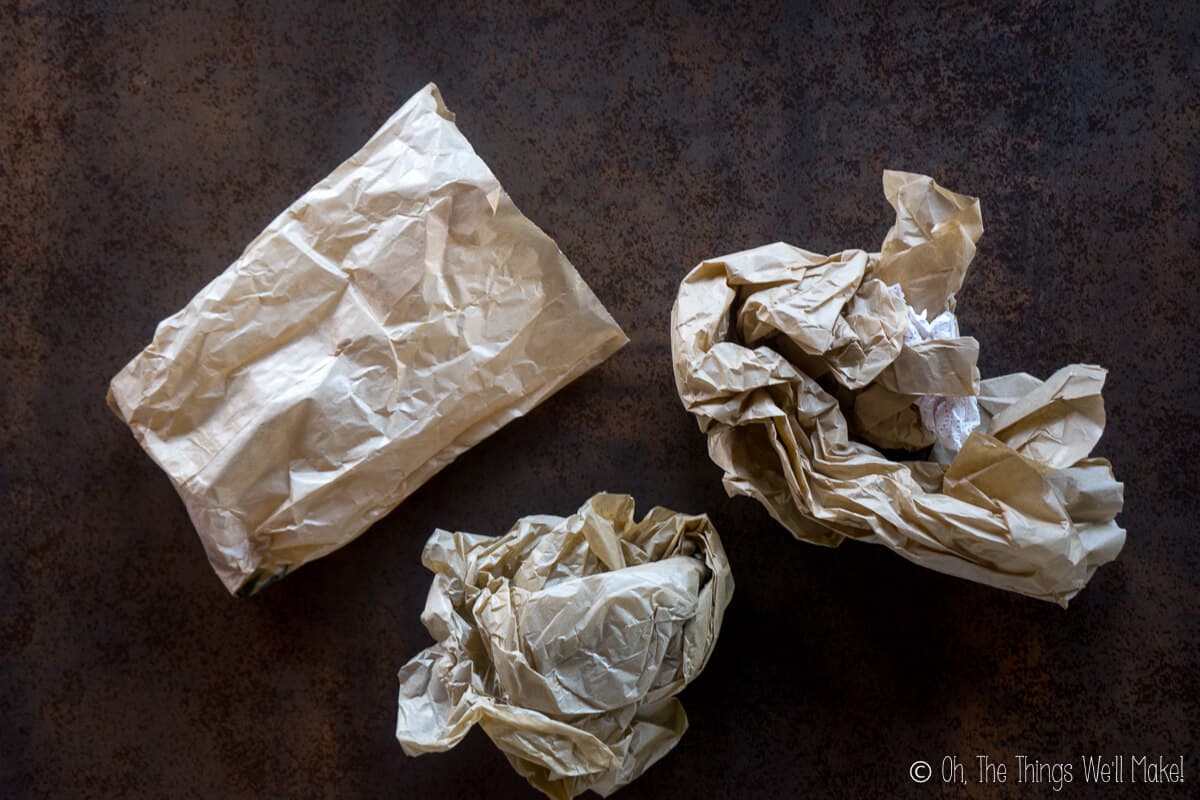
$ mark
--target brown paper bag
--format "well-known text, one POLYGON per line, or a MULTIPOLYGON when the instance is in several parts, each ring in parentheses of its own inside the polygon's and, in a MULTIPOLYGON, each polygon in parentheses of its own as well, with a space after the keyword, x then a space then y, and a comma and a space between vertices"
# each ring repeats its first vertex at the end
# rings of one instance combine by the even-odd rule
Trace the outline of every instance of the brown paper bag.
POLYGON ((152 343, 112 380, 108 402, 176 485, 214 568, 230 591, 245 595, 353 539, 460 454, 612 354, 628 339, 549 237, 523 216, 457 127, 432 83, 411 98, 360 150, 275 219, 230 267, 176 314, 160 323, 152 343))

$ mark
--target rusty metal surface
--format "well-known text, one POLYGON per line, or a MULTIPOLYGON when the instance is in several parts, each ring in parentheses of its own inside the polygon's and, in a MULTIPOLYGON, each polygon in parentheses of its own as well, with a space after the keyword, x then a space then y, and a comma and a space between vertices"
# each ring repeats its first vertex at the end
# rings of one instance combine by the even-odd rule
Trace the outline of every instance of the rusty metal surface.
MULTIPOLYGON (((0 14, 0 554, 0 794, 6 797, 467 797, 529 797, 532 793, 479 731, 450 754, 407 759, 393 739, 395 670, 430 641, 418 618, 428 584, 418 553, 434 526, 497 534, 528 512, 569 513, 597 489, 632 492, 642 504, 710 512, 726 543, 739 588, 709 669, 682 695, 692 726, 678 748, 619 796, 944 796, 945 787, 910 783, 908 764, 945 755, 1071 759, 1088 752, 1183 755, 1194 790, 1200 710, 1196 521, 1200 371, 1197 350, 1199 16, 1194 4, 1097 3, 1078 13, 1048 2, 905 12, 893 3, 741 8, 703 4, 488 7, 484 4, 177 4, 5 4, 0 14), (633 339, 616 357, 457 461, 356 542, 249 600, 232 600, 212 573, 173 488, 103 404, 107 380, 281 209, 353 151, 426 80, 437 80, 463 129, 522 209, 554 237, 633 339), (750 499, 727 500, 692 419, 678 406, 670 371, 667 316, 680 277, 701 258, 781 239, 821 252, 879 243, 891 220, 879 186, 883 167, 926 171, 951 188, 982 197, 986 231, 959 303, 964 330, 980 339, 984 374, 1025 370, 1041 376, 1072 360, 1109 366, 1109 427, 1099 448, 1126 483, 1128 545, 1067 610, 920 570, 880 548, 850 544, 834 552, 795 542, 750 499)), ((972 796, 1049 796, 1046 787, 966 787, 972 796)), ((1090 796, 1077 779, 1063 796, 1090 796)))

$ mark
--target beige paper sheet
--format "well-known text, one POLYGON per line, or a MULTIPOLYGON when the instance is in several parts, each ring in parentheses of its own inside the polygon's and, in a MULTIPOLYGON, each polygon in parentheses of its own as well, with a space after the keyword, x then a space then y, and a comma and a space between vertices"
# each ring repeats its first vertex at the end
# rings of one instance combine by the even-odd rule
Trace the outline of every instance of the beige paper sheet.
POLYGON ((628 339, 550 238, 523 216, 457 127, 434 84, 419 91, 353 156, 279 215, 230 266, 183 309, 160 324, 152 342, 111 381, 109 404, 174 482, 217 573, 231 592, 246 594, 353 539, 463 452, 609 356, 628 339))
POLYGON ((930 318, 953 307, 983 228, 978 200, 946 190, 924 175, 885 171, 884 192, 897 217, 878 254, 854 249, 823 257, 780 242, 700 263, 683 279, 672 314, 672 347, 678 395, 707 435, 710 456, 723 469, 726 492, 756 498, 799 539, 834 547, 847 538, 885 545, 912 562, 943 572, 1065 605, 1098 568, 1118 555, 1126 534, 1113 520, 1122 507, 1122 489, 1106 460, 1087 458, 1104 429, 1103 368, 1085 365, 1066 366, 1044 382, 1023 373, 980 381, 976 369, 979 344, 969 336, 905 346, 906 308, 886 287, 899 284, 907 301, 930 318), (912 403, 919 395, 978 396, 983 422, 949 464, 890 460, 875 447, 917 450, 932 443, 912 403))
POLYGON ((424 548, 423 563, 435 576, 421 620, 437 642, 400 669, 397 737, 409 756, 451 749, 478 723, 517 770, 549 797, 565 800, 590 789, 606 796, 632 780, 676 745, 688 722, 676 695, 701 672, 711 654, 734 587, 728 563, 717 533, 706 516, 689 516, 658 507, 636 522, 633 497, 600 493, 569 517, 533 516, 520 519, 504 537, 435 531, 424 548))

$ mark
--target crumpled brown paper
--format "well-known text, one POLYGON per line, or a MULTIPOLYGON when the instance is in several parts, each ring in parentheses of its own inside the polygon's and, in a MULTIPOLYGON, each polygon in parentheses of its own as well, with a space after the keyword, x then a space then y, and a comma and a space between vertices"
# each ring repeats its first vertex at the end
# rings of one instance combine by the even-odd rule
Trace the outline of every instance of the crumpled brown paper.
POLYGON ((247 593, 349 542, 463 452, 612 354, 628 339, 550 238, 521 214, 455 124, 433 83, 413 96, 359 151, 276 218, 229 268, 177 313, 160 324, 152 343, 112 380, 108 402, 176 485, 214 568, 231 592, 247 593))
POLYGON ((943 572, 1065 605, 1097 569, 1118 555, 1126 534, 1113 520, 1123 505, 1122 489, 1106 460, 1088 457, 1104 428, 1103 368, 1085 365, 1066 366, 1044 382, 1022 373, 981 381, 976 367, 979 343, 969 336, 905 344, 906 303, 931 316, 952 308, 983 228, 978 200, 948 191, 922 175, 885 171, 884 192, 897 214, 879 253, 851 250, 825 257, 778 243, 700 263, 682 282, 672 316, 672 345, 676 382, 681 399, 707 435, 710 455, 723 469, 727 493, 755 497, 798 538, 834 547, 846 538, 884 544, 911 561, 943 572), (926 460, 892 461, 873 447, 919 450, 934 441, 913 404, 925 395, 977 396, 982 422, 948 465, 926 460), (904 300, 887 288, 896 285, 904 300))
POLYGON ((448 750, 478 723, 522 775, 551 798, 571 798, 589 789, 606 796, 635 778, 675 746, 688 724, 676 694, 703 670, 715 643, 734 585, 718 535, 706 516, 688 516, 657 507, 635 522, 633 497, 600 493, 569 517, 533 516, 520 519, 507 534, 498 538, 437 530, 426 543, 422 563, 435 574, 421 621, 437 641, 401 669, 397 736, 408 756, 448 750))

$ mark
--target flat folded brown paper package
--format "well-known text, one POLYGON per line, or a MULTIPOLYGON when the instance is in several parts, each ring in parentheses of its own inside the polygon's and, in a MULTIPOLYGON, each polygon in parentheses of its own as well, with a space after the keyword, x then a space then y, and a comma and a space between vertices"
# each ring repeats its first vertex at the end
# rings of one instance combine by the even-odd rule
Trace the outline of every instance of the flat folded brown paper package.
POLYGON ((566 800, 589 789, 606 796, 634 779, 674 747, 687 728, 687 717, 675 695, 701 672, 713 650, 734 586, 719 536, 706 516, 689 516, 658 507, 636 522, 632 497, 600 493, 570 517, 534 516, 520 519, 504 537, 435 531, 424 548, 423 564, 435 574, 421 621, 437 641, 401 669, 396 735, 408 755, 445 751, 458 744, 477 723, 504 753, 515 769, 549 797, 566 800))
POLYGON ((979 342, 959 335, 951 314, 948 335, 920 342, 910 329, 952 309, 983 228, 978 200, 947 191, 923 175, 885 171, 884 192, 897 214, 879 254, 854 249, 825 257, 779 243, 703 262, 684 278, 672 314, 672 345, 676 382, 681 399, 707 435, 710 456, 723 469, 726 492, 754 497, 797 538, 834 547, 847 538, 883 544, 911 561, 936 570, 1063 605, 1085 586, 1097 567, 1117 557, 1126 534, 1113 520, 1123 505, 1123 490, 1106 459, 1087 458, 1104 430, 1103 368, 1085 365, 1066 366, 1044 382, 1022 373, 980 381, 976 366, 979 342), (965 403, 980 422, 947 464, 929 460, 893 461, 874 447, 916 451, 935 440, 922 414, 944 402, 965 403))
POLYGON ((550 238, 522 215, 457 127, 433 83, 411 98, 357 153, 278 216, 241 256, 182 310, 159 325, 152 343, 112 380, 108 402, 176 485, 214 568, 231 593, 247 594, 354 539, 460 454, 612 354, 628 339, 550 238))

